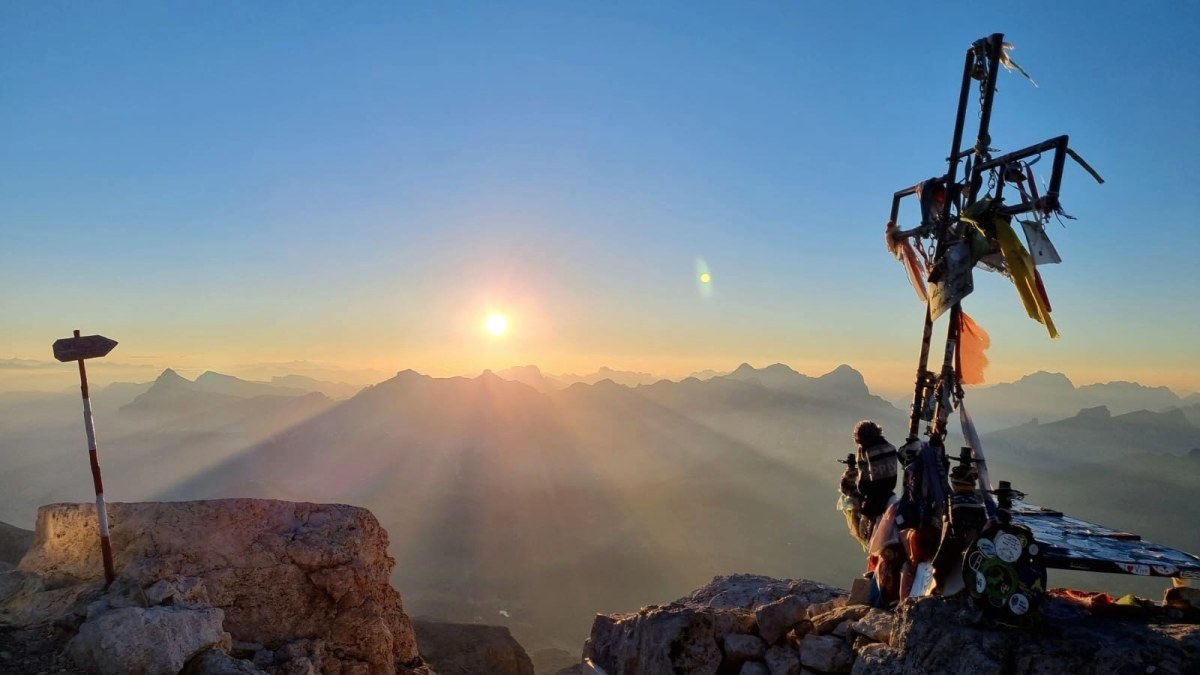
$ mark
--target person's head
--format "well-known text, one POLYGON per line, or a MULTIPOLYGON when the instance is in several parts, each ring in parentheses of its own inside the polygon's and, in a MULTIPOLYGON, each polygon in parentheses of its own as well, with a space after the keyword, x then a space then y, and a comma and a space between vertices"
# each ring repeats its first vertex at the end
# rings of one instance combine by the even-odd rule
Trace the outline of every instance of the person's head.
POLYGON ((882 428, 874 422, 869 420, 860 420, 855 426, 852 435, 854 442, 861 446, 866 447, 883 442, 882 428))

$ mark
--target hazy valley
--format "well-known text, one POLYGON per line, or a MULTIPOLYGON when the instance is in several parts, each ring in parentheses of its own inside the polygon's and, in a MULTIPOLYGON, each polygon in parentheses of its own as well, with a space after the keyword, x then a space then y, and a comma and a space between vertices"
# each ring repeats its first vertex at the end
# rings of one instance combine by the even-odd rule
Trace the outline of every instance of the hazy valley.
MULTIPOLYGON (((750 572, 784 577, 798 575, 843 586, 862 569, 861 555, 834 506, 840 459, 850 450, 849 432, 856 419, 876 418, 894 442, 904 439, 905 411, 870 392, 858 371, 846 366, 813 378, 778 364, 676 382, 606 369, 590 376, 547 376, 531 366, 466 378, 432 378, 409 370, 365 389, 295 377, 257 383, 209 372, 191 382, 168 369, 153 383, 109 385, 92 393, 107 496, 112 501, 200 499, 237 496, 354 504, 371 508, 388 530, 397 564, 394 580, 411 614, 508 625, 525 646, 577 649, 596 611, 623 611, 685 593, 719 574, 750 572)), ((1129 383, 1076 387, 1063 377, 1037 373, 1014 383, 970 390, 966 401, 982 429, 994 479, 1009 479, 1034 501, 1190 551, 1200 550, 1200 521, 1191 502, 1200 484, 1200 401, 1129 383)), ((0 521, 31 529, 35 507, 49 502, 93 500, 76 393, 0 396, 0 521)), ((1051 571, 1051 582, 1157 594, 1162 584, 1122 577, 1068 575, 1051 571)))

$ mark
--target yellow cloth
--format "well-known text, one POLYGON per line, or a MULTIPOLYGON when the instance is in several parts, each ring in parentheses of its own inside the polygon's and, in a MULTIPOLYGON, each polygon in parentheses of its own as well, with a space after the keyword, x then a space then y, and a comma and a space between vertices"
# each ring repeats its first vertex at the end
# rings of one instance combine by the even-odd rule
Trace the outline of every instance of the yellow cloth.
POLYGON ((1057 338, 1058 334, 1050 315, 1050 309, 1038 291, 1034 271, 1034 261, 1012 228, 1009 217, 995 217, 993 223, 996 237, 1012 280, 1029 317, 1045 325, 1051 338, 1057 338))

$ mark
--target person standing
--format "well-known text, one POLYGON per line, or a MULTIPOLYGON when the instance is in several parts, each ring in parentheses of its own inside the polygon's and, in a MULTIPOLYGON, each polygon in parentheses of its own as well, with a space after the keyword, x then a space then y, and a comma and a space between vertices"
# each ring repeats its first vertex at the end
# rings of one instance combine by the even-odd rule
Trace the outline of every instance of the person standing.
POLYGON ((855 425, 852 436, 857 448, 857 456, 859 473, 857 489, 861 500, 861 514, 871 520, 872 525, 876 524, 886 509, 896 487, 898 471, 898 458, 896 448, 886 440, 879 425, 871 420, 862 420, 855 425))

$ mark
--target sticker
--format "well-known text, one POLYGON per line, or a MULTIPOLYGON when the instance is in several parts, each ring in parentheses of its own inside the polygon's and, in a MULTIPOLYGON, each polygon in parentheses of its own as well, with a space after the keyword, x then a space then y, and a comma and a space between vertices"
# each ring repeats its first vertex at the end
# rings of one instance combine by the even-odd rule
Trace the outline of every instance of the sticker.
POLYGON ((1028 551, 1031 556, 1037 556, 1040 549, 1036 543, 1030 543, 1028 547, 1028 551))
POLYGON ((1153 566, 1153 569, 1156 574, 1162 576, 1174 576, 1178 573, 1178 569, 1174 567, 1170 566, 1153 566))
POLYGON ((996 548, 992 540, 982 538, 978 540, 977 545, 979 551, 983 553, 985 557, 995 557, 996 553, 996 548))
POLYGON ((980 568, 983 564, 986 558, 980 551, 973 551, 967 559, 967 565, 970 570, 978 572, 980 568))
POLYGON ((981 594, 985 592, 987 583, 985 576, 981 574, 976 576, 975 585, 976 592, 981 594))
POLYGON ((1019 539, 1014 535, 1007 533, 1001 533, 995 539, 995 551, 997 556, 1002 560, 1006 562, 1015 562, 1021 555, 1022 547, 1019 539))
POLYGON ((1127 564, 1123 563, 1118 565, 1126 572, 1130 574, 1142 576, 1150 576, 1150 570, 1149 566, 1140 564, 1127 564))
POLYGON ((1019 593, 1015 593, 1008 599, 1008 606, 1011 612, 1016 615, 1023 615, 1028 612, 1030 605, 1028 598, 1023 594, 1019 593))
POLYGON ((1200 579, 1200 570, 1184 570, 1180 572, 1180 578, 1196 579, 1200 579))

